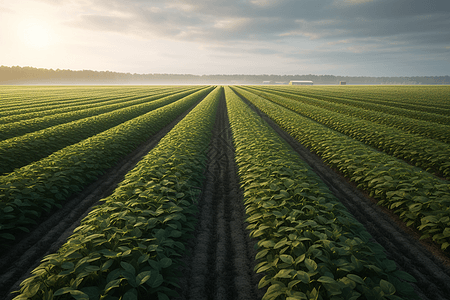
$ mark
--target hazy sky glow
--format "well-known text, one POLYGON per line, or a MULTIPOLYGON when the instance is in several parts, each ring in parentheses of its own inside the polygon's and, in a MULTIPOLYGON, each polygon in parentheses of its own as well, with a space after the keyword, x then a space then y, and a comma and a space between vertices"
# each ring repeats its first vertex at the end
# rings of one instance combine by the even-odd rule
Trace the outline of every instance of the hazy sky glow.
POLYGON ((137 73, 218 74, 276 74, 280 75, 301 74, 322 74, 356 76, 403 76, 450 75, 450 0, 278 0, 89 0, 0 0, 0 65, 79 70, 85 69, 137 73))

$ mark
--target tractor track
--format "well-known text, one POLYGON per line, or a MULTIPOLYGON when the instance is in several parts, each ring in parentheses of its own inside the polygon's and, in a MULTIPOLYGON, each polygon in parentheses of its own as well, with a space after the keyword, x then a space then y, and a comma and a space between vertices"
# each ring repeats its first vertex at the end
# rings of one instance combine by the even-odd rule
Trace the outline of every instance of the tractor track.
POLYGON ((255 273, 253 269, 256 263, 254 258, 257 252, 255 248, 256 240, 249 237, 250 231, 246 229, 247 225, 242 193, 240 189, 237 173, 237 167, 234 161, 234 150, 231 131, 229 124, 225 100, 223 96, 219 105, 212 139, 208 153, 208 165, 205 173, 206 177, 203 190, 198 203, 199 212, 197 216, 198 222, 194 233, 194 237, 187 245, 187 253, 182 259, 184 263, 180 270, 184 275, 180 280, 179 300, 196 300, 209 299, 226 300, 261 299, 265 291, 257 289, 258 283, 262 276, 255 273))

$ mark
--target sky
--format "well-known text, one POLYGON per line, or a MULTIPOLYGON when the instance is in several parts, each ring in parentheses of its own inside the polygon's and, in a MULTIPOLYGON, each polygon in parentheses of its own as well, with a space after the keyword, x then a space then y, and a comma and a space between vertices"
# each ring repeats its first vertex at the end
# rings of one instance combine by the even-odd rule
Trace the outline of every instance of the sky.
POLYGON ((51 69, 91 70, 146 74, 159 73, 207 75, 216 74, 332 75, 349 76, 437 76, 450 75, 450 0, 213 0, 4 0, 0 0, 0 66, 27 66, 51 69))

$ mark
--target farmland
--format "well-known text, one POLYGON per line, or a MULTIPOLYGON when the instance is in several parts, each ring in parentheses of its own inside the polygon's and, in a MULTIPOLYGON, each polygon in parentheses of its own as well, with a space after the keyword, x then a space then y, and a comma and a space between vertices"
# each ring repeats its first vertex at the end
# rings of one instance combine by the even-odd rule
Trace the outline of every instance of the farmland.
POLYGON ((448 299, 450 288, 450 86, 256 86, 44 86, 8 86, 0 87, 0 284, 0 298, 15 299, 342 299, 448 299))

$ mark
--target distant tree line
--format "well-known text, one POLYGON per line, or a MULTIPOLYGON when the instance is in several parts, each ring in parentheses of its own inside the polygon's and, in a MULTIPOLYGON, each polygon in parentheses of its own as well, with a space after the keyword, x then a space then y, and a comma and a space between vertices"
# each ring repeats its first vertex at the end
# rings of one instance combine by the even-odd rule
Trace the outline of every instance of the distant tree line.
POLYGON ((75 70, 48 69, 16 66, 10 67, 1 65, 0 68, 0 84, 6 85, 9 84, 261 84, 266 81, 272 84, 287 84, 292 80, 310 80, 317 84, 339 84, 340 81, 344 81, 348 84, 450 84, 450 76, 427 76, 405 77, 383 77, 316 75, 244 75, 240 74, 230 75, 203 75, 181 74, 163 74, 155 73, 149 74, 123 73, 107 71, 95 71, 89 70, 73 71, 75 70))

